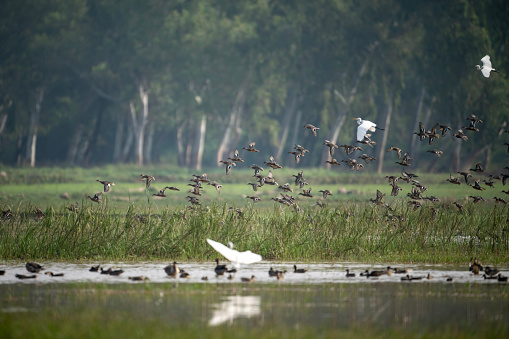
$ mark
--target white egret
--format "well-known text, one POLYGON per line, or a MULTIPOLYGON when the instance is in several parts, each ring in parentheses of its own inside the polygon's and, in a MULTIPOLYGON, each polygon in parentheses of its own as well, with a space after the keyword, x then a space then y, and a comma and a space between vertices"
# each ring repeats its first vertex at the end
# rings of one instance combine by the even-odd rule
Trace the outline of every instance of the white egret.
MULTIPOLYGON (((218 252, 221 254, 227 259, 232 262, 233 265, 238 269, 241 264, 249 264, 257 262, 262 260, 261 255, 253 253, 254 252, 248 251, 240 252, 210 239, 206 239, 209 244, 218 252)), ((229 247, 233 247, 234 244, 228 243, 232 245, 229 247)))
POLYGON ((377 130, 375 129, 384 130, 375 126, 377 126, 377 125, 371 121, 363 120, 360 118, 355 118, 352 120, 357 120, 358 127, 357 132, 357 141, 359 142, 363 141, 364 137, 368 131, 374 132, 377 130))
POLYGON ((492 71, 498 73, 492 66, 489 55, 485 55, 481 60, 483 64, 483 66, 477 65, 475 66, 477 70, 480 70, 484 76, 488 78, 490 76, 490 72, 492 71))

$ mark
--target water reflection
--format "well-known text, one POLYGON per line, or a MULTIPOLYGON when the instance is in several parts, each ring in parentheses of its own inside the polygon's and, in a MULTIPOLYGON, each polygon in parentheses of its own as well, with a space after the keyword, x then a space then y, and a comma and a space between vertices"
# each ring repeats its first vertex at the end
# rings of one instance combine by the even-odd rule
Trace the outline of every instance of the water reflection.
POLYGON ((234 319, 242 317, 249 318, 256 317, 261 315, 261 300, 260 296, 240 296, 236 295, 227 297, 226 300, 218 304, 211 305, 215 309, 208 324, 210 326, 216 326, 226 322, 232 324, 234 319))

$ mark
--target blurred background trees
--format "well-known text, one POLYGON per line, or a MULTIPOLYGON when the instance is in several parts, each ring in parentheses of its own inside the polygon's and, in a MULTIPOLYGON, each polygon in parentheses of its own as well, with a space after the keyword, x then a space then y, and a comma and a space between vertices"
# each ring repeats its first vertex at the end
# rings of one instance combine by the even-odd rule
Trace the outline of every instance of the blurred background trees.
POLYGON ((256 155, 260 164, 273 154, 282 165, 294 166, 293 156, 288 153, 297 142, 311 151, 300 162, 299 167, 324 166, 329 153, 322 143, 326 139, 338 144, 354 144, 356 125, 352 118, 361 117, 375 122, 386 130, 373 134, 376 146, 363 152, 378 158, 378 163, 365 169, 371 171, 395 169, 394 161, 383 161, 388 146, 398 146, 415 158, 413 166, 430 171, 458 171, 477 161, 487 162, 492 169, 507 166, 507 152, 503 130, 509 129, 509 85, 505 74, 509 71, 508 41, 509 23, 509 3, 503 0, 401 1, 394 0, 364 1, 341 0, 249 1, 193 0, 185 1, 39 0, 3 0, 0 5, 0 162, 6 165, 30 166, 57 165, 87 166, 111 163, 172 163, 195 169, 213 166, 253 140, 262 152, 256 155), (455 130, 465 125, 471 112, 485 122, 467 143, 453 137, 451 132, 430 146, 413 136, 421 120, 428 130, 437 122, 449 125, 455 130), (474 67, 486 53, 491 56, 494 67, 502 72, 486 79, 474 67), (450 161, 439 162, 424 149, 442 149, 450 161), (318 139, 301 127, 308 122, 320 127, 318 139))

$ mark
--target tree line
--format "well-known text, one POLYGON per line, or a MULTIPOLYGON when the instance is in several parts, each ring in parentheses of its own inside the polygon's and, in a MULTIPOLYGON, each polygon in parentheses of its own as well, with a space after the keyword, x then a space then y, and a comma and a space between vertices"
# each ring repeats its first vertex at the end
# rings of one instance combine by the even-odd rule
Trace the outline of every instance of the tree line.
POLYGON ((329 151, 323 145, 325 138, 337 144, 355 144, 356 116, 372 121, 386 129, 371 136, 378 143, 374 148, 364 147, 364 153, 375 156, 379 162, 365 169, 382 171, 397 166, 386 153, 389 146, 398 146, 414 157, 414 165, 430 171, 458 171, 480 160, 495 168, 507 165, 507 154, 509 107, 508 58, 509 4, 503 0, 474 1, 469 0, 431 1, 375 0, 369 1, 337 0, 295 1, 153 0, 142 1, 84 0, 6 0, 1 2, 0 38, 0 162, 6 165, 28 166, 64 164, 82 166, 112 163, 172 163, 195 169, 213 166, 253 140, 261 151, 260 162, 272 155, 283 165, 294 166, 293 156, 288 153, 297 143, 311 150, 298 166, 325 166, 329 151), (454 131, 467 125, 469 114, 477 114, 485 123, 466 143, 448 136, 428 145, 413 135, 421 122, 429 129, 437 122, 450 125, 454 131), (486 78, 474 67, 486 53, 490 55, 494 67, 502 72, 486 78), (440 161, 423 150, 439 147, 450 160, 440 161), (302 127, 310 123, 321 128, 316 138, 302 127))

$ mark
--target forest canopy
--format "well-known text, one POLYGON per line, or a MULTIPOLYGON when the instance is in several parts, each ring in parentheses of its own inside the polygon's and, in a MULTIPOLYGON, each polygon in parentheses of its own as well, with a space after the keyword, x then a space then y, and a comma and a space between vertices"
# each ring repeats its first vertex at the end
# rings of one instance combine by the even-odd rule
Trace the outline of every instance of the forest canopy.
POLYGON ((400 147, 414 158, 414 165, 429 171, 457 171, 481 160, 493 169, 507 166, 509 134, 509 84, 507 78, 509 71, 509 2, 502 0, 405 1, 389 0, 356 1, 352 0, 278 1, 172 0, 123 1, 103 0, 3 0, 0 5, 0 163, 10 166, 32 166, 55 165, 85 166, 115 163, 172 163, 195 169, 212 166, 255 141, 260 162, 272 155, 283 165, 294 166, 293 147, 299 143, 311 151, 298 164, 304 167, 325 166, 329 152, 323 141, 354 145, 357 125, 352 119, 359 117, 375 122, 386 130, 374 133, 375 148, 363 145, 364 152, 379 159, 364 170, 379 171, 395 168, 394 161, 383 161, 388 146, 400 147), (419 121, 429 130, 436 122, 451 126, 453 131, 430 145, 412 133, 419 130, 419 121), (466 143, 451 134, 467 125, 470 114, 475 114, 484 122, 466 143), (490 55, 494 68, 501 71, 486 78, 475 67, 485 55, 490 55), (450 160, 441 162, 424 150, 440 148, 450 160), (305 123, 320 127, 317 138, 304 127, 305 123))

